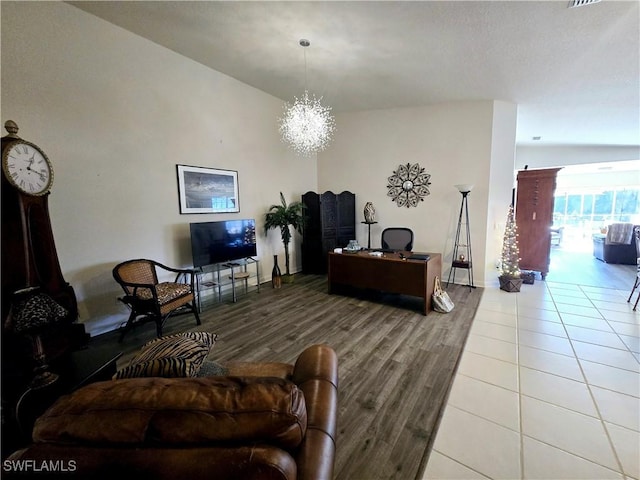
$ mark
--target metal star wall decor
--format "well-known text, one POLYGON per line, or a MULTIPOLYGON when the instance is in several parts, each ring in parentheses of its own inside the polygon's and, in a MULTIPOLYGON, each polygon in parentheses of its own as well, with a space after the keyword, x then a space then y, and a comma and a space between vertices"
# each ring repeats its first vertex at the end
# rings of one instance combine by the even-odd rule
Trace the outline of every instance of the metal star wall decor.
POLYGON ((424 173, 425 169, 420 167, 417 163, 412 165, 408 163, 405 165, 399 165, 398 169, 394 171, 392 176, 388 177, 388 191, 387 195, 395 201, 399 207, 416 207, 420 201, 424 201, 424 197, 430 194, 429 188, 430 182, 430 174, 424 173))

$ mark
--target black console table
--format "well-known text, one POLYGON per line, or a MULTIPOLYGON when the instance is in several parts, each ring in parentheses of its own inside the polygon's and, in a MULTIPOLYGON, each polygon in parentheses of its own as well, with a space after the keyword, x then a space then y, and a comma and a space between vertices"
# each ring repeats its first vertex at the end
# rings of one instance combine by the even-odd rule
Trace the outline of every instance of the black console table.
POLYGON ((26 442, 30 441, 32 429, 36 419, 62 395, 69 393, 88 384, 100 381, 110 380, 116 372, 117 366, 117 361, 121 356, 123 352, 115 352, 104 349, 91 347, 73 352, 66 355, 55 365, 51 365, 51 370, 59 375, 58 381, 45 387, 36 389, 28 388, 21 396, 15 408, 15 416, 20 432, 26 442))

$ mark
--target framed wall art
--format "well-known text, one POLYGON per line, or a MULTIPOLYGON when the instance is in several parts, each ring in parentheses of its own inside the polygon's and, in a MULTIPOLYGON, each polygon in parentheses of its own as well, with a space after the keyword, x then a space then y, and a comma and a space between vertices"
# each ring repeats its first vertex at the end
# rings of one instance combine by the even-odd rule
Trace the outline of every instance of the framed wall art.
POLYGON ((182 165, 177 165, 178 186, 180 209, 180 214, 203 213, 232 213, 239 212, 238 176, 237 171, 182 165))

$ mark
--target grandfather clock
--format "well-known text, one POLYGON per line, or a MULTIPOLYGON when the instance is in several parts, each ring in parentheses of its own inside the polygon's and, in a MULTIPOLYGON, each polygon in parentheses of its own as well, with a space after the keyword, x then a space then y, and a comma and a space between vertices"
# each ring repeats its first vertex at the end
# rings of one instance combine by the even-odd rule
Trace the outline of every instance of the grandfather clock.
MULTIPOLYGON (((75 323, 78 315, 77 304, 73 288, 63 278, 55 245, 48 207, 48 200, 54 177, 52 165, 43 150, 36 145, 18 137, 18 125, 10 120, 4 124, 8 134, 1 139, 2 153, 1 197, 2 225, 1 238, 2 324, 6 327, 12 297, 15 292, 31 287, 37 287, 66 309, 70 313, 59 327, 43 338, 43 345, 48 356, 53 357, 86 342, 87 338, 82 324, 75 323)), ((7 337, 11 332, 4 331, 3 337, 7 337)), ((7 360, 3 352, 3 362, 7 360)))

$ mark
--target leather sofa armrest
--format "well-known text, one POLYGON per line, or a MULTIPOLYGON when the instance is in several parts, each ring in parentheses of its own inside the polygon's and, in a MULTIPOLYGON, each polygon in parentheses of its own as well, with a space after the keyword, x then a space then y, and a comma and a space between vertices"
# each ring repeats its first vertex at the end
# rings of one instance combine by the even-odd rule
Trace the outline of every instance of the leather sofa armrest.
POLYGON ((334 350, 327 345, 313 345, 304 350, 299 356, 295 364, 292 377, 292 381, 299 385, 305 381, 312 378, 317 378, 325 380, 331 383, 338 389, 338 363, 337 356, 334 350))
POLYGON ((338 410, 338 362, 336 353, 332 348, 326 345, 313 345, 301 353, 297 360, 293 371, 292 380, 304 393, 307 410, 307 432, 296 457, 298 468, 298 479, 310 480, 333 479, 333 470, 335 461, 337 416, 338 410))

